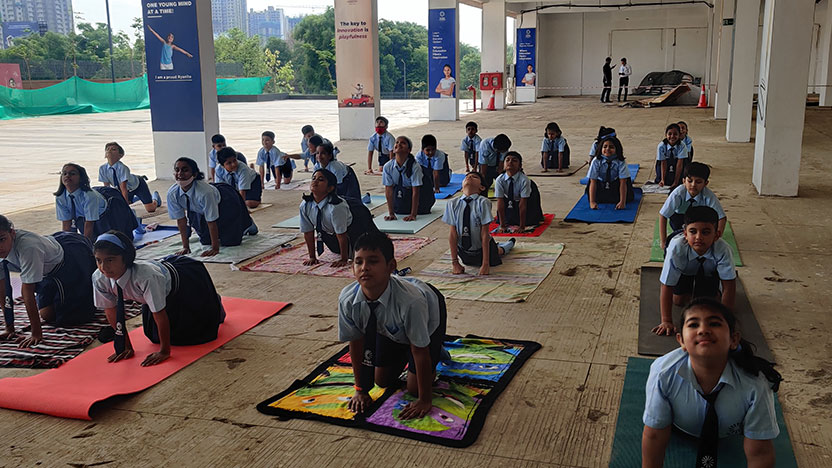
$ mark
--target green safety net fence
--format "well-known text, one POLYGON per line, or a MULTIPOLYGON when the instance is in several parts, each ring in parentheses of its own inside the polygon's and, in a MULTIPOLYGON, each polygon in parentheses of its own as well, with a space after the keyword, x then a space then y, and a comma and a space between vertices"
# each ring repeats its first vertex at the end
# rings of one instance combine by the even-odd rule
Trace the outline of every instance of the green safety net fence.
MULTIPOLYGON (((142 109, 149 108, 149 98, 146 75, 136 79, 115 83, 97 83, 74 77, 52 86, 34 90, 22 90, 0 86, 0 120, 49 115, 68 114, 96 113, 142 109)), ((217 79, 218 95, 261 95, 269 77, 217 79)))

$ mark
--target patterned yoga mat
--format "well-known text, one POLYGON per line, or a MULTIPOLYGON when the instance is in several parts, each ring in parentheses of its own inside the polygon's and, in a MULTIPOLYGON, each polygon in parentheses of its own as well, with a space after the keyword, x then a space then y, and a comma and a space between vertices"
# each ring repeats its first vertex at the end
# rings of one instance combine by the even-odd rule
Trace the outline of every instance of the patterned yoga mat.
MULTIPOLYGON (((340 259, 340 255, 333 253, 327 249, 323 255, 318 256, 319 264, 307 266, 302 263, 309 258, 306 244, 302 243, 259 258, 253 259, 238 265, 237 268, 243 271, 266 272, 273 272, 289 274, 305 274, 309 275, 351 278, 354 276, 350 265, 338 268, 332 267, 331 263, 340 259)), ((436 238, 418 237, 403 237, 401 238, 392 238, 394 246, 395 256, 401 268, 402 260, 413 254, 423 247, 433 242, 436 238)))
MULTIPOLYGON (((191 252, 188 256, 198 261, 206 263, 238 263, 269 251, 293 240, 297 236, 294 234, 259 233, 258 235, 252 236, 247 235, 243 236, 242 242, 239 246, 221 247, 217 255, 209 257, 202 257, 200 253, 211 247, 201 245, 197 236, 192 236, 190 240, 191 252)), ((175 253, 181 249, 181 240, 177 236, 147 246, 137 251, 137 259, 153 259, 158 260, 175 253)))
POLYGON ((452 274, 452 263, 449 251, 418 274, 419 278, 430 283, 440 290, 446 298, 492 302, 509 303, 525 301, 547 276, 564 248, 564 244, 558 243, 518 242, 508 255, 501 258, 504 264, 490 268, 490 274, 486 276, 477 276, 478 267, 465 266, 466 273, 459 275, 452 274))
POLYGON ((437 365, 437 379, 433 388, 433 407, 427 415, 419 419, 403 420, 398 418, 400 410, 415 397, 400 389, 383 389, 376 386, 369 393, 375 403, 365 415, 357 415, 348 410, 347 404, 354 393, 354 381, 348 348, 346 347, 312 371, 306 378, 294 382, 288 389, 258 405, 257 409, 262 413, 280 417, 314 419, 339 425, 350 426, 453 447, 467 447, 476 440, 484 424, 487 413, 499 395, 530 356, 541 347, 536 342, 482 338, 470 335, 464 338, 447 336, 444 346, 451 356, 451 360, 437 365))

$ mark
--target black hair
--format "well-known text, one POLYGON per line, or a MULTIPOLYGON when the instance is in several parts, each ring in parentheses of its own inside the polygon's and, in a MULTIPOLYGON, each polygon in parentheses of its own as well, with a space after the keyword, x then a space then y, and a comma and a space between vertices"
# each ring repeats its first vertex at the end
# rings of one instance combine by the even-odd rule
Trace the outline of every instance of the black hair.
MULTIPOLYGON (((412 140, 410 140, 410 138, 406 136, 401 136, 396 139, 400 138, 404 139, 408 145, 409 150, 412 151, 413 145, 412 140)), ((409 156, 412 157, 412 155, 409 156)))
POLYGON ((706 164, 699 162, 691 162, 686 168, 684 174, 685 177, 698 177, 708 181, 710 173, 710 168, 706 164))
POLYGON ((225 143, 226 141, 225 137, 221 134, 216 134, 211 137, 211 140, 212 144, 225 143))
POLYGON ((596 139, 598 141, 602 140, 611 136, 616 136, 616 132, 614 128, 610 127, 608 127, 600 126, 596 139))
POLYGON ((685 125, 685 127, 688 127, 687 123, 684 121, 681 121, 677 122, 677 125, 682 126, 680 125, 685 125))
POLYGON ((494 148, 501 152, 508 151, 512 143, 508 136, 504 134, 499 134, 494 137, 493 144, 494 144, 494 148))
POLYGON ((377 118, 376 116, 375 122, 381 121, 384 122, 384 125, 387 126, 389 125, 389 122, 387 118, 383 116, 378 116, 377 118))
POLYGON ((328 154, 331 158, 331 160, 335 160, 334 147, 331 143, 327 141, 327 142, 319 144, 317 146, 323 153, 328 154))
POLYGON ((124 248, 108 240, 97 240, 93 246, 93 252, 101 251, 109 255, 114 255, 121 256, 125 264, 128 268, 133 266, 136 256, 136 250, 131 239, 130 239, 122 232, 115 230, 110 230, 105 234, 111 234, 116 236, 121 241, 124 246, 124 248))
POLYGON ((435 147, 437 146, 437 141, 436 137, 431 134, 427 134, 422 137, 421 141, 421 145, 422 149, 432 146, 435 147))
POLYGON ((473 121, 468 121, 465 126, 466 130, 468 129, 466 128, 472 127, 476 130, 478 130, 478 125, 477 123, 473 121))
POLYGON ((451 69, 452 75, 453 73, 453 67, 449 64, 447 63, 443 65, 443 73, 444 71, 444 67, 447 67, 451 69))
POLYGON ((684 223, 686 226, 694 223, 701 222, 717 225, 719 221, 719 215, 713 208, 703 205, 689 207, 684 216, 684 223))
MULTIPOLYGON (((678 124, 674 123, 671 123, 666 127, 665 131, 665 135, 672 129, 676 129, 681 135, 681 130, 678 124)), ((664 137, 663 141, 665 144, 669 144, 669 142, 666 137, 665 139, 664 137)), ((681 142, 681 137, 677 143, 678 146, 681 142)))
POLYGON ((544 137, 548 137, 546 133, 550 130, 558 134, 562 134, 562 132, 560 128, 556 122, 549 122, 545 128, 544 135, 544 137))
MULTIPOLYGON (((778 391, 780 382, 784 380, 780 373, 773 368, 774 364, 754 354, 754 344, 741 338, 737 350, 731 350, 728 356, 736 365, 749 374, 756 377, 761 372, 770 383, 774 392, 778 391)), ((735 333, 737 326, 737 319, 734 313, 726 306, 716 299, 708 297, 699 297, 694 299, 683 309, 679 325, 679 330, 683 329, 687 312, 695 308, 704 308, 712 312, 720 314, 728 325, 731 334, 735 333)))
POLYGON ((122 146, 116 142, 110 142, 105 144, 105 152, 110 146, 115 146, 121 156, 124 156, 125 152, 122 146))
POLYGON ((14 227, 13 223, 6 216, 2 215, 0 215, 0 232, 10 232, 14 227))
POLYGON ((264 131, 261 135, 261 137, 264 136, 268 137, 274 140, 275 139, 275 135, 274 132, 270 131, 264 131))
POLYGON ((225 162, 230 159, 237 159, 237 152, 231 147, 225 147, 216 153, 217 161, 220 165, 224 165, 225 162))
POLYGON ((612 58, 611 60, 611 57, 606 57, 605 61, 607 62, 611 62, 612 58))
POLYGON ((187 157, 180 157, 175 161, 174 165, 179 162, 184 162, 190 166, 191 170, 194 175, 194 180, 203 180, 205 176, 203 172, 200 171, 198 166, 196 162, 192 159, 187 157))
POLYGON ((521 165, 521 169, 522 167, 522 157, 519 152, 514 151, 510 151, 508 152, 507 152, 504 158, 504 160, 510 156, 514 157, 518 159, 521 165))
POLYGON ((80 183, 79 187, 82 191, 87 192, 91 190, 90 184, 90 180, 86 170, 81 166, 77 164, 73 163, 67 163, 62 166, 61 175, 59 175, 59 186, 56 192, 52 194, 57 197, 61 195, 67 190, 63 184, 62 180, 63 174, 63 167, 72 166, 76 168, 79 173, 80 179, 80 183))
MULTIPOLYGON (((334 189, 328 194, 328 203, 335 205, 339 204, 343 201, 337 194, 337 178, 333 173, 326 169, 318 169, 313 172, 312 177, 317 173, 321 173, 326 178, 328 187, 333 187, 334 189)), ((314 198, 311 193, 302 195, 302 199, 308 202, 314 202, 314 198)))
POLYGON ((607 136, 597 142, 598 146, 597 145, 596 157, 603 157, 601 150, 604 142, 609 140, 614 146, 616 151, 616 155, 615 159, 619 160, 624 161, 625 159, 623 152, 623 147, 619 139, 614 136, 607 136))
POLYGON ((302 134, 305 135, 308 133, 313 132, 314 132, 314 129, 312 125, 304 125, 301 130, 302 134))
POLYGON ((309 138, 308 143, 317 146, 323 144, 323 137, 317 134, 316 134, 309 138))
POLYGON ((622 57, 621 60, 622 62, 626 63, 627 61, 627 59, 622 57))
POLYGON ((357 252, 360 250, 377 250, 381 252, 387 263, 394 260, 394 246, 392 241, 387 234, 377 231, 369 231, 359 236, 354 245, 354 251, 357 252))
MULTIPOLYGON (((595 149, 593 158, 596 157, 601 157, 601 147, 604 140, 616 136, 616 132, 614 128, 608 127, 600 126, 598 133, 593 144, 593 148, 595 149)), ((616 154, 622 153, 622 160, 623 158, 623 148, 619 152, 620 140, 616 149, 616 154)))

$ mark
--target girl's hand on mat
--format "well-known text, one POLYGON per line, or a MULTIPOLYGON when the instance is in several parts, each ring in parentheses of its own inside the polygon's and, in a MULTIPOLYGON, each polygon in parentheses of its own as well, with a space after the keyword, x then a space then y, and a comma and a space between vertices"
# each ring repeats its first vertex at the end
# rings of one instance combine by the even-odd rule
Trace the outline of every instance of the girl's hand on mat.
POLYGON ((598 203, 596 202, 590 202, 590 208, 594 210, 598 209, 598 203))
POLYGON ((347 260, 341 259, 342 260, 335 261, 331 263, 331 267, 336 268, 340 268, 349 265, 350 262, 347 258, 347 260))
POLYGON ((384 217, 385 220, 388 221, 396 220, 397 218, 395 214, 389 214, 384 217))
POLYGON ((372 403, 372 399, 368 392, 356 391, 350 400, 348 404, 348 409, 355 413, 362 413, 369 408, 372 403))
POLYGON ((625 201, 621 201, 616 205, 615 209, 618 210, 622 210, 626 208, 626 203, 625 201))
POLYGON ((151 354, 147 356, 141 364, 141 366, 145 367, 155 365, 160 363, 166 360, 170 357, 170 352, 159 351, 151 354))
POLYGON ((480 276, 484 276, 489 274, 490 272, 490 266, 487 264, 483 265, 482 265, 478 273, 480 276))
POLYGON ((191 253, 190 249, 188 248, 184 248, 180 250, 176 252, 175 251, 175 255, 180 256, 186 255, 191 253))
POLYGON ((661 181, 660 179, 659 185, 660 187, 664 187, 666 184, 663 178, 661 181))
POLYGON ((658 335, 673 335, 676 331, 676 327, 670 322, 662 322, 661 324, 653 328, 652 332, 658 335))
POLYGON ((121 360, 125 360, 133 357, 134 351, 130 345, 125 345, 125 349, 122 353, 118 354, 114 353, 107 358, 108 362, 113 363, 121 360))
POLYGON ((44 341, 42 335, 35 336, 34 333, 30 335, 21 339, 19 343, 19 348, 30 348, 35 346, 44 341))
POLYGON ((200 257, 208 257, 217 255, 219 253, 219 249, 211 248, 201 253, 200 257))
POLYGON ((15 331, 12 327, 11 329, 7 327, 4 331, 0 333, 0 341, 6 341, 14 338, 15 336, 15 331))
POLYGON ((403 218, 404 221, 412 221, 417 219, 417 215, 408 215, 403 218))
POLYGON ((461 274, 465 273, 465 269, 464 268, 459 262, 455 262, 452 266, 452 273, 455 274, 461 274))
POLYGON ((314 265, 320 263, 318 259, 316 258, 310 258, 308 259, 303 261, 303 265, 305 266, 309 266, 314 265))
POLYGON ((406 405, 400 413, 399 418, 404 420, 416 418, 421 418, 425 416, 432 408, 432 404, 430 401, 424 402, 420 400, 417 400, 406 405))

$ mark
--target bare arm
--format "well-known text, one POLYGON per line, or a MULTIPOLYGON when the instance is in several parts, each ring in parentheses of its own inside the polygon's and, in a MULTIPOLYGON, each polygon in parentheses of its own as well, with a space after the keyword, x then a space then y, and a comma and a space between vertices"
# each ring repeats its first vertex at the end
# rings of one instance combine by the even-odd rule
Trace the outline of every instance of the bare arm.
POLYGON ((660 213, 659 218, 659 225, 660 245, 662 249, 666 249, 667 235, 667 225, 668 219, 663 216, 660 213))
POLYGON ((175 254, 179 255, 184 255, 190 253, 189 241, 188 228, 188 221, 186 217, 177 219, 177 226, 179 231, 182 244, 182 249, 175 254))
POLYGON ((661 284, 660 299, 660 307, 661 323, 652 329, 653 333, 660 335, 672 335, 676 330, 672 322, 673 292, 673 287, 661 284))
POLYGON ((501 197, 497 201, 497 211, 501 230, 507 227, 506 215, 505 214, 506 210, 505 199, 501 197))
MULTIPOLYGON (((128 333, 124 329, 125 349, 121 354, 116 354, 114 353, 108 357, 108 362, 115 362, 132 357, 134 352, 132 346, 128 333)), ((105 308, 105 315, 110 326, 115 330, 117 326, 116 312, 116 308, 105 308)))
POLYGON ((746 456, 748 464, 748 468, 773 468, 775 465, 775 452, 772 440, 756 440, 744 438, 743 446, 746 456))
POLYGON ((667 184, 666 179, 665 181, 665 176, 667 169, 667 160, 662 160, 661 163, 661 170, 660 185, 662 186, 666 186, 667 184))
POLYGON ((304 232, 304 239, 307 247, 309 259, 303 263, 310 265, 317 263, 316 251, 315 240, 315 231, 304 232))
POLYGON ((119 189, 121 193, 128 205, 132 202, 129 198, 129 192, 127 188, 127 183, 128 182, 124 181, 119 184, 119 189))
POLYGON ((158 364, 169 358, 171 353, 170 342, 170 325, 168 316, 165 309, 163 309, 158 312, 152 314, 154 320, 156 324, 159 336, 160 348, 158 352, 152 353, 145 358, 141 365, 144 366, 150 366, 158 364))
POLYGON ((524 231, 526 227, 526 215, 528 202, 528 198, 521 198, 519 205, 519 228, 520 232, 524 231))
POLYGON ((595 200, 597 187, 597 182, 593 177, 589 181, 589 186, 588 195, 590 207, 592 209, 597 209, 598 206, 595 200))
POLYGON ((461 264, 458 257, 459 249, 458 245, 459 235, 455 225, 450 225, 449 241, 450 253, 452 261, 452 272, 455 274, 460 274, 465 272, 464 268, 461 264))
POLYGON ((682 159, 678 159, 677 161, 673 185, 675 186, 679 184, 681 177, 683 169, 684 160, 682 159))
POLYGON ((434 193, 438 193, 440 192, 439 181, 439 171, 437 170, 433 170, 434 185, 433 188, 434 193))
POLYGON ((149 25, 147 25, 148 28, 151 32, 160 42, 165 43, 165 40, 149 25))
POLYGON ((395 220, 396 216, 394 212, 393 191, 393 186, 385 186, 385 196, 387 201, 388 211, 388 216, 385 217, 385 220, 395 220))
POLYGON ((661 468, 663 465, 666 448, 669 442, 671 435, 671 426, 661 429, 655 429, 645 425, 643 432, 642 443, 642 468, 661 468))
POLYGON ((409 216, 403 217, 404 221, 411 221, 417 219, 418 208, 419 204, 419 197, 421 186, 412 186, 412 193, 411 212, 409 216))
POLYGON ((727 217, 722 217, 718 222, 717 230, 718 229, 717 235, 717 239, 722 238, 727 222, 727 217))
POLYGON ((332 267, 340 267, 344 266, 349 263, 349 239, 345 232, 344 234, 335 234, 339 244, 341 258, 340 261, 333 262, 332 267))
POLYGON ((427 414, 432 408, 432 392, 433 374, 431 370, 431 360, 428 347, 419 347, 412 345, 410 347, 413 358, 416 365, 415 373, 417 382, 418 399, 406 405, 402 410, 400 414, 401 419, 421 418, 427 414))
POLYGON ((726 306, 731 309, 733 309, 735 301, 736 289, 736 279, 732 280, 724 280, 721 282, 723 291, 722 294, 722 298, 721 302, 726 306))
POLYGON ((35 296, 35 283, 23 283, 21 291, 26 310, 31 325, 30 332, 30 336, 21 343, 19 347, 29 347, 34 346, 43 341, 41 322, 35 296))
POLYGON ((487 275, 490 271, 490 234, 488 225, 482 225, 480 233, 482 249, 482 263, 479 272, 480 275, 487 275))
POLYGON ((619 202, 616 206, 616 209, 626 209, 627 188, 628 184, 625 182, 629 179, 619 179, 619 202))
POLYGON ((66 221, 62 221, 62 231, 69 232, 73 232, 72 224, 72 220, 64 220, 66 221))
POLYGON ((355 392, 353 396, 348 403, 348 408, 355 413, 362 413, 368 409, 373 402, 369 394, 370 388, 361 388, 360 386, 362 381, 363 363, 364 338, 360 338, 349 342, 349 353, 354 376, 355 392))
POLYGON ((220 248, 220 242, 217 221, 213 221, 209 222, 206 222, 208 226, 210 238, 211 238, 211 249, 202 252, 201 256, 214 256, 219 252, 220 248))
POLYGON ((93 242, 95 241, 94 236, 94 226, 95 222, 93 221, 85 221, 84 226, 84 236, 88 239, 93 242))
POLYGON ((175 50, 176 50, 182 53, 190 58, 193 58, 193 55, 181 48, 175 45, 172 45, 172 49, 175 50))

